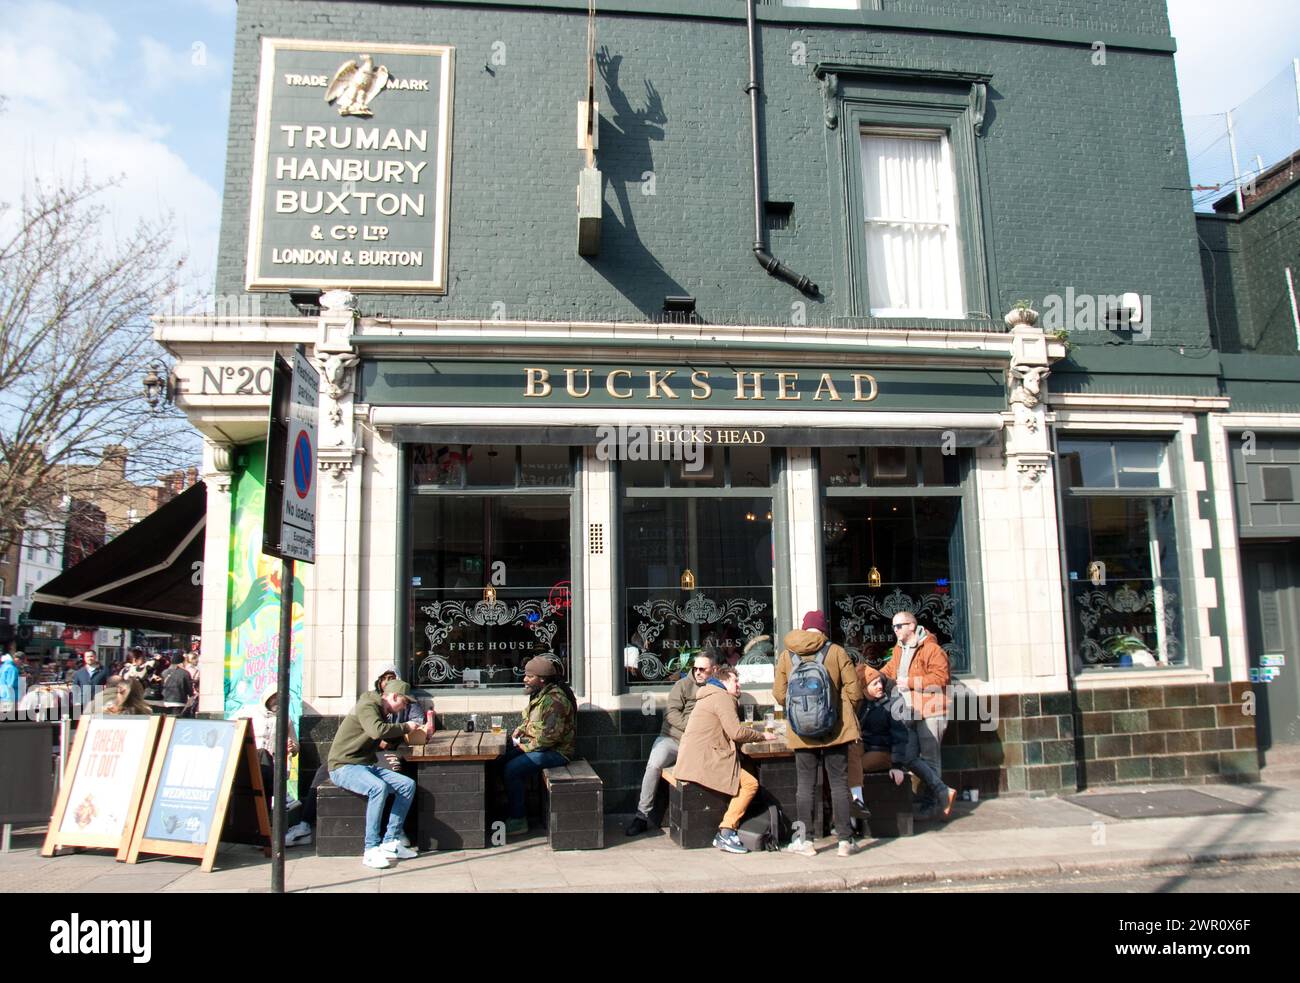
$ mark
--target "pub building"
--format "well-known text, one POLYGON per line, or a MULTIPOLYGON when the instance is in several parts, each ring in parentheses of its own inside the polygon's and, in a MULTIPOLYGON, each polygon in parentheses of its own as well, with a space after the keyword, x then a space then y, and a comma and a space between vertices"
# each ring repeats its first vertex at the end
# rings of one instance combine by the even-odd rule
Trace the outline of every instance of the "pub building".
POLYGON ((271 356, 302 344, 321 371, 316 564, 299 566, 291 704, 303 738, 302 773, 322 761, 338 720, 393 662, 449 728, 478 713, 520 714, 522 665, 540 651, 559 656, 580 699, 579 752, 604 778, 606 811, 629 813, 671 681, 697 649, 738 665, 749 701, 770 705, 774 652, 807 610, 826 611, 833 640, 870 663, 889 657, 892 615, 908 609, 948 652, 958 692, 943 752, 949 783, 984 795, 1050 793, 1124 782, 1255 779, 1262 747, 1294 740, 1294 668, 1252 687, 1250 632, 1260 606, 1243 592, 1240 472, 1228 452, 1247 427, 1283 471, 1296 457, 1300 379, 1284 360, 1238 351, 1228 379, 1210 333, 1164 0, 1015 0, 957 15, 944 0, 836 2, 665 0, 648 12, 632 1, 537 0, 430 2, 243 0, 239 3, 217 295, 241 316, 159 317, 156 336, 174 358, 174 399, 203 434, 206 489, 202 638, 205 713, 234 713, 274 677, 279 564, 259 552, 271 356), (1248 416, 1236 417, 1235 379, 1253 379, 1248 416), (1252 692, 1275 711, 1268 725, 1248 707, 1252 692))

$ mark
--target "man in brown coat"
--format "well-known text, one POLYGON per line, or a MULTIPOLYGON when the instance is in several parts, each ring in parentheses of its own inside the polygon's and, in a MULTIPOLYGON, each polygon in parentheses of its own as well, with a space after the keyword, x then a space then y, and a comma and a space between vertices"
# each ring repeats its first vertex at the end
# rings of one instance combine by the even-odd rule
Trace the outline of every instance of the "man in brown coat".
POLYGON ((851 826, 851 803, 847 775, 848 749, 860 737, 855 708, 863 696, 852 659, 841 646, 829 644, 827 619, 821 611, 811 611, 804 616, 802 630, 791 631, 784 637, 785 648, 777 662, 772 694, 779 704, 785 705, 789 681, 795 660, 804 661, 817 658, 823 647, 827 649, 823 664, 831 683, 831 705, 838 708, 838 723, 828 734, 814 739, 795 734, 787 719, 786 743, 794 750, 797 776, 796 804, 799 824, 788 850, 810 857, 816 855, 813 828, 815 795, 819 788, 818 779, 823 763, 829 780, 839 857, 851 856, 854 850, 851 826))
MULTIPOLYGON (((891 659, 881 670, 883 675, 896 681, 910 715, 908 726, 914 728, 921 758, 926 761, 937 775, 942 775, 941 745, 947 722, 947 692, 950 680, 950 663, 945 651, 923 627, 919 627, 913 612, 901 611, 893 615, 892 624, 897 640, 891 659)), ((945 804, 927 801, 921 804, 923 815, 938 809, 942 811, 945 804)))
POLYGON ((740 682, 734 667, 722 666, 714 669, 714 676, 701 687, 681 741, 674 773, 675 780, 692 782, 732 797, 713 845, 726 852, 747 853, 747 848, 740 842, 736 830, 759 787, 758 779, 740 767, 737 744, 775 740, 775 734, 757 732, 740 724, 737 711, 740 682))

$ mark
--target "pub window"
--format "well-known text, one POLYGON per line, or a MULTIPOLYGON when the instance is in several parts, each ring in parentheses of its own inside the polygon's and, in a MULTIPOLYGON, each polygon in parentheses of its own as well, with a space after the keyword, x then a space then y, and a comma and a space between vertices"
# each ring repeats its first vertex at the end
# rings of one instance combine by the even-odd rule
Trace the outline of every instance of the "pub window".
POLYGON ((891 621, 898 612, 908 610, 947 652, 953 673, 969 673, 972 667, 969 623, 972 587, 966 575, 967 512, 961 475, 965 456, 944 453, 937 447, 830 447, 818 451, 822 491, 822 529, 828 617, 832 640, 844 646, 854 660, 878 666, 890 658, 894 642, 891 621))
POLYGON ((772 451, 758 447, 696 447, 703 452, 696 461, 622 462, 622 575, 625 685, 634 687, 673 683, 697 651, 741 669, 742 681, 769 685, 774 661, 773 628, 778 620, 775 568, 777 522, 772 451))
POLYGON ((571 536, 573 505, 573 456, 569 447, 415 444, 408 448, 409 502, 408 519, 409 591, 408 595, 409 663, 415 685, 430 687, 465 686, 518 687, 527 660, 543 652, 554 653, 570 670, 571 536))
POLYGON ((868 286, 873 317, 915 316, 941 318, 965 317, 954 167, 950 143, 945 132, 917 130, 863 130, 860 135, 868 286))
POLYGON ((1072 639, 1076 668, 1086 670, 1186 665, 1175 499, 1167 443, 1149 440, 1061 439, 1058 448, 1062 485, 1064 531, 1072 639))

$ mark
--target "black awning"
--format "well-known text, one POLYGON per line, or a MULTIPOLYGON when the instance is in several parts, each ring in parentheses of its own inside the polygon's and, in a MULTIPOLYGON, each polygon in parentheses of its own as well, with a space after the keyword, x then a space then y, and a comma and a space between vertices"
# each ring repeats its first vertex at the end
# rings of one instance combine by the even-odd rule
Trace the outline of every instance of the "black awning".
POLYGON ((31 619, 101 627, 153 629, 171 634, 199 633, 202 602, 201 576, 206 514, 206 485, 201 481, 33 593, 31 619))

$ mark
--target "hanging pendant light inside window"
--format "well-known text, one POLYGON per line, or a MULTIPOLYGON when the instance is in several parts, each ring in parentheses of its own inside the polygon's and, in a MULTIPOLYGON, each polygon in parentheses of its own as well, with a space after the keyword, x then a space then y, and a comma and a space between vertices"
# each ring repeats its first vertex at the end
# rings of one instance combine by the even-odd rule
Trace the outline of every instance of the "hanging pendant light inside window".
POLYGON ((875 549, 874 542, 874 525, 873 516, 869 516, 868 521, 868 526, 870 535, 871 557, 872 564, 868 573, 868 586, 871 588, 878 588, 882 586, 882 577, 876 565, 875 549))

